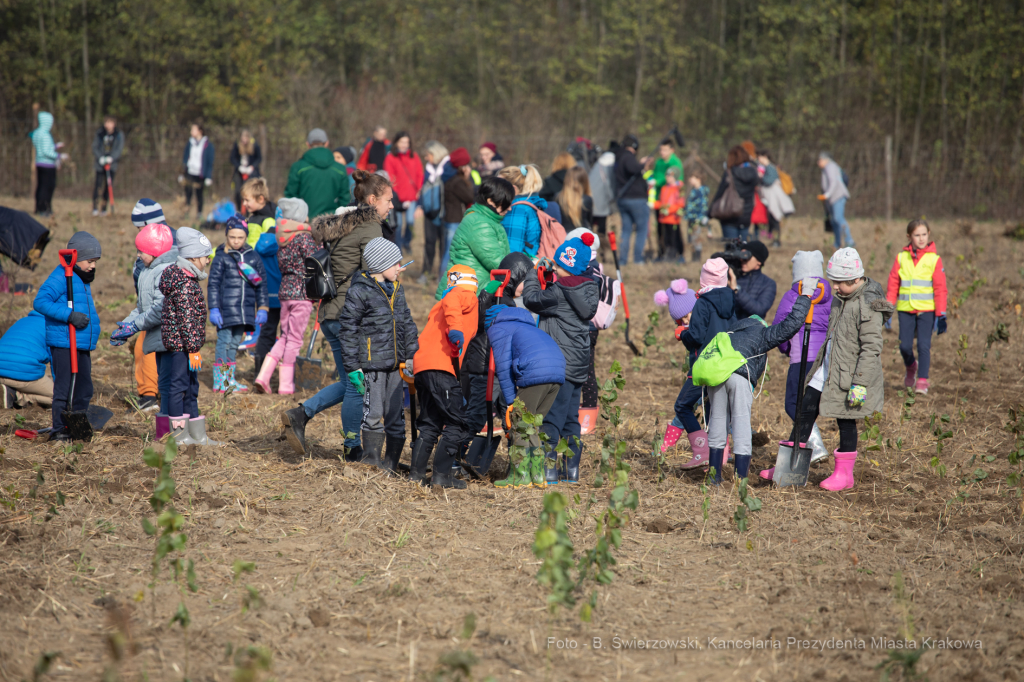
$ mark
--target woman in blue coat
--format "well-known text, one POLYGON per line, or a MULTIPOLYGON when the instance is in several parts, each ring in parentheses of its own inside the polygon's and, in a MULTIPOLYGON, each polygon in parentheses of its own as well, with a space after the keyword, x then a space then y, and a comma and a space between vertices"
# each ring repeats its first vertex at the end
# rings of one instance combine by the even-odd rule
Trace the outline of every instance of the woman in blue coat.
POLYGON ((0 339, 0 383, 9 390, 4 390, 4 408, 21 407, 24 403, 35 403, 44 407, 52 406, 53 382, 46 374, 46 365, 50 363, 50 352, 45 340, 45 319, 40 313, 33 310, 26 316, 14 323, 0 339))

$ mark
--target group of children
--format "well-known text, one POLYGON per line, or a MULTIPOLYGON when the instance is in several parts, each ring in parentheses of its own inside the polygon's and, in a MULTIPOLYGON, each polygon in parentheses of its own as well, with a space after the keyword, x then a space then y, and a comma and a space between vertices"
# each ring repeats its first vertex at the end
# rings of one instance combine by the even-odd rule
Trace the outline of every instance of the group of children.
MULTIPOLYGON (((691 174, 687 179, 689 190, 688 195, 684 196, 685 189, 682 180, 680 167, 670 166, 665 171, 666 182, 661 188, 653 207, 657 212, 658 234, 658 249, 657 262, 672 261, 682 264, 686 263, 685 252, 685 243, 691 243, 692 260, 699 263, 702 259, 703 241, 703 230, 707 228, 709 209, 709 190, 703 183, 700 174, 691 174)), ((712 237, 709 229, 708 238, 712 237)))

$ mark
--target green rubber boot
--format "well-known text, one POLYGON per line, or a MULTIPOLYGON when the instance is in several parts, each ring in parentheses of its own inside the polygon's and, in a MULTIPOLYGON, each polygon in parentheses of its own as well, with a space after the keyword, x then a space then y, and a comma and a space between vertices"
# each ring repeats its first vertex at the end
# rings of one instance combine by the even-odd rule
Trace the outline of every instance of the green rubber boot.
POLYGON ((507 478, 495 481, 494 486, 500 488, 513 488, 528 487, 532 484, 529 471, 529 457, 525 455, 522 460, 511 468, 511 472, 507 478))
POLYGON ((532 487, 541 488, 547 488, 548 482, 545 474, 546 458, 543 448, 537 448, 530 451, 530 464, 529 469, 532 487))

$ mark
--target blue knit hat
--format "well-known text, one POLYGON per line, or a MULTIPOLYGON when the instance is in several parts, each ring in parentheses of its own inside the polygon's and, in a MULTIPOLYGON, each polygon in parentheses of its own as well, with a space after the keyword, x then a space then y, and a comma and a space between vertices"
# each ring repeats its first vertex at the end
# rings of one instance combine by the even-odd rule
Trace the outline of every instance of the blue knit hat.
POLYGON ((580 275, 585 272, 591 260, 592 254, 590 247, 579 238, 572 238, 565 241, 556 249, 554 260, 555 264, 573 275, 580 275))
POLYGON ((141 229, 143 227, 150 224, 157 223, 165 224, 166 222, 162 207, 158 202, 147 198, 142 198, 137 203, 132 211, 131 219, 134 226, 141 229))
POLYGON ((242 230, 248 234, 249 226, 244 216, 236 213, 229 218, 228 219, 225 224, 225 235, 233 229, 242 230))

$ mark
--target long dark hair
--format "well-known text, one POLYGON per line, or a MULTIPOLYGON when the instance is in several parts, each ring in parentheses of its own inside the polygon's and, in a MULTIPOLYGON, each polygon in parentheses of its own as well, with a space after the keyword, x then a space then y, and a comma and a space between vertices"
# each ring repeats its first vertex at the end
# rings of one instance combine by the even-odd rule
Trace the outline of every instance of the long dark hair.
POLYGON ((405 131, 399 131, 396 135, 391 145, 391 153, 395 155, 399 154, 397 147, 397 142, 404 137, 409 140, 408 154, 413 152, 413 142, 410 134, 405 131))

